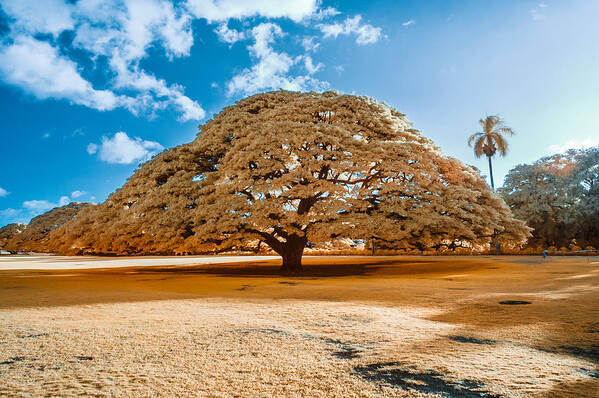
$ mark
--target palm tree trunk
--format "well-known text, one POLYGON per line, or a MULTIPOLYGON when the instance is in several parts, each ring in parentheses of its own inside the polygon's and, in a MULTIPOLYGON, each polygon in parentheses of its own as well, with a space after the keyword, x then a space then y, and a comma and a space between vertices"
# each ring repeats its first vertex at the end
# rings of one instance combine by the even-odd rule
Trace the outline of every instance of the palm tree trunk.
POLYGON ((493 174, 492 165, 491 156, 488 156, 489 167, 490 173, 490 180, 493 193, 494 191, 495 193, 494 184, 493 174))

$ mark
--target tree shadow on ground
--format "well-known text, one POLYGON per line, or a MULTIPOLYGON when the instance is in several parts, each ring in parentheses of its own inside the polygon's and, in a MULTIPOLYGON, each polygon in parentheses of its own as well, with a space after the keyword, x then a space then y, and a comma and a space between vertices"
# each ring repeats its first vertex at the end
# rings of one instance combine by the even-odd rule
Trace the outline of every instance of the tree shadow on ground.
POLYGON ((377 267, 372 264, 340 264, 312 266, 304 266, 303 272, 299 273, 289 274, 283 273, 280 265, 267 262, 253 262, 250 264, 226 264, 177 267, 167 267, 137 268, 131 271, 141 274, 158 274, 195 275, 210 275, 228 277, 289 277, 312 278, 354 276, 365 276, 376 271, 377 267))
POLYGON ((421 372, 411 368, 402 368, 402 364, 395 362, 388 362, 384 363, 375 363, 367 365, 354 367, 354 372, 369 381, 374 382, 383 382, 407 391, 411 391, 428 394, 436 394, 458 398, 478 398, 482 397, 491 398, 500 397, 483 389, 484 384, 479 381, 466 379, 453 382, 445 380, 442 374, 433 371, 421 372))
POLYGON ((562 345, 557 347, 549 348, 545 348, 539 347, 538 349, 545 352, 566 354, 592 361, 592 362, 599 363, 599 345, 593 344, 585 347, 576 346, 572 346, 562 345))
MULTIPOLYGON (((384 260, 338 259, 318 260, 310 259, 304 262, 302 272, 294 274, 284 274, 281 269, 280 260, 259 261, 243 263, 206 264, 194 266, 167 266, 145 267, 132 267, 127 269, 128 273, 147 274, 157 274, 162 273, 182 275, 190 275, 199 274, 232 277, 275 277, 288 276, 304 278, 316 278, 354 276, 370 276, 374 274, 387 275, 400 275, 423 274, 447 272, 447 264, 443 262, 437 262, 425 259, 388 259, 384 260)), ((473 264, 458 266, 462 269, 471 268, 473 264)), ((111 273, 109 269, 103 273, 111 273)))
POLYGON ((478 339, 473 337, 461 336, 448 336, 447 338, 450 340, 461 343, 469 344, 486 345, 492 345, 496 344, 496 340, 486 339, 478 339))

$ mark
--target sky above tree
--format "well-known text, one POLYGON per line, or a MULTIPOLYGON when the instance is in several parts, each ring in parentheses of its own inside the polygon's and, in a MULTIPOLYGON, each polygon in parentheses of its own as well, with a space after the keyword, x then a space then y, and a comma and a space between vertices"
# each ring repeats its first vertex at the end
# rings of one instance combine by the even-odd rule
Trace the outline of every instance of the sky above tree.
POLYGON ((475 159, 465 139, 478 130, 478 120, 488 114, 500 114, 518 135, 510 138, 510 153, 494 163, 497 186, 511 167, 571 147, 599 145, 597 112, 599 108, 599 28, 596 24, 599 2, 591 0, 553 1, 378 1, 190 0, 173 2, 161 0, 0 0, 0 114, 2 145, 0 160, 0 223, 23 222, 48 209, 74 201, 102 201, 129 177, 138 164, 164 149, 194 140, 197 128, 225 106, 254 93, 279 89, 310 91, 331 90, 374 97, 406 113, 410 121, 446 153, 478 167, 487 175, 485 159, 475 159))

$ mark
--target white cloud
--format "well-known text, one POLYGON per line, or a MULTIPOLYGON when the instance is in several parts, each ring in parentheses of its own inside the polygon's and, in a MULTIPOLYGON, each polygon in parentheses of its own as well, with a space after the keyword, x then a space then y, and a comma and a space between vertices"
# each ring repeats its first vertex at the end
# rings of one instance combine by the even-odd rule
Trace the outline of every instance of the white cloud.
POLYGON ((550 153, 562 153, 569 149, 584 149, 599 146, 599 138, 595 137, 588 137, 581 139, 572 139, 565 143, 558 145, 559 144, 552 145, 547 148, 550 153))
POLYGON ((148 160, 154 155, 165 148, 157 142, 143 140, 138 137, 131 139, 125 132, 117 132, 112 138, 102 137, 102 142, 99 146, 91 142, 86 149, 89 154, 98 153, 100 160, 114 164, 130 164, 136 161, 144 161, 148 160))
POLYGON ((321 70, 324 65, 321 63, 317 63, 319 64, 315 65, 314 66, 312 58, 309 56, 304 56, 304 59, 305 67, 309 74, 311 75, 321 70))
POLYGON ((57 49, 47 43, 25 36, 18 36, 13 44, 0 49, 0 74, 7 83, 16 85, 40 99, 55 98, 69 100, 73 103, 100 110, 107 110, 114 109, 122 99, 110 91, 106 90, 95 90, 90 83, 82 78, 77 70, 77 65, 72 61, 59 55, 57 49))
POLYGON ((231 44, 233 44, 238 41, 245 39, 245 33, 242 31, 238 31, 234 29, 229 28, 226 22, 220 24, 215 31, 221 41, 231 44))
POLYGON ((310 36, 312 37, 307 37, 303 38, 301 43, 303 48, 308 52, 311 51, 315 51, 320 45, 320 43, 315 42, 316 38, 315 36, 310 36))
POLYGON ((250 54, 259 61, 250 69, 245 69, 239 74, 233 77, 227 86, 229 95, 236 93, 252 94, 265 89, 275 89, 279 88, 298 91, 311 89, 320 90, 327 88, 328 83, 317 80, 309 75, 287 76, 291 68, 304 57, 291 58, 288 54, 283 52, 279 53, 272 48, 275 39, 284 35, 280 27, 272 23, 262 23, 252 29, 251 33, 255 43, 248 47, 250 54))
POLYGON ((402 26, 407 27, 411 25, 415 24, 415 20, 413 19, 411 19, 407 21, 403 23, 402 22, 402 26))
POLYGON ((88 194, 88 192, 80 190, 76 190, 71 193, 71 197, 74 199, 81 197, 88 194))
POLYGON ((345 69, 343 65, 337 65, 336 67, 335 65, 335 70, 340 74, 345 71, 345 69))
POLYGON ((1 186, 0 189, 0 197, 4 197, 8 196, 10 192, 6 191, 8 190, 2 188, 1 186))
POLYGON ((340 14, 340 12, 336 9, 332 7, 326 7, 328 8, 317 10, 310 18, 314 20, 322 20, 330 18, 340 14))
POLYGON ((125 0, 123 4, 116 0, 101 2, 93 0, 83 0, 78 3, 79 18, 83 21, 78 28, 73 44, 78 47, 108 58, 110 67, 115 74, 113 81, 113 89, 138 92, 137 96, 123 100, 123 105, 135 114, 147 112, 151 115, 168 107, 174 108, 179 114, 179 121, 198 120, 205 116, 205 112, 197 102, 184 95, 184 88, 176 84, 171 85, 140 68, 139 62, 147 56, 147 49, 154 43, 160 44, 170 58, 188 56, 193 42, 193 36, 191 30, 191 17, 182 11, 175 9, 172 3, 162 0, 125 0))
MULTIPOLYGON (((83 136, 85 135, 85 131, 84 128, 77 128, 71 132, 70 135, 71 138, 76 137, 83 136)), ((66 135, 65 136, 66 138, 66 135)))
POLYGON ((210 21, 225 21, 229 19, 238 19, 256 16, 260 16, 268 18, 288 18, 297 22, 314 14, 317 11, 319 0, 291 0, 291 1, 279 0, 187 0, 186 7, 198 18, 204 18, 210 21))
POLYGON ((319 29, 324 33, 324 38, 328 38, 331 37, 336 38, 340 35, 349 35, 351 34, 356 35, 356 43, 362 45, 375 43, 382 37, 382 29, 378 27, 375 27, 369 24, 361 24, 362 15, 356 15, 355 17, 346 19, 342 24, 337 23, 331 24, 322 24, 318 25, 319 29))
POLYGON ((46 200, 29 200, 31 201, 27 201, 23 202, 22 206, 27 209, 41 212, 47 210, 57 207, 57 204, 50 202, 46 200))
POLYGON ((62 0, 38 0, 34 1, 14 0, 2 0, 2 9, 9 15, 15 18, 15 23, 12 28, 18 31, 24 31, 32 34, 41 33, 49 33, 56 36, 61 32, 65 30, 71 30, 74 26, 74 21, 72 17, 73 7, 62 0))
POLYGON ((152 43, 156 43, 162 46, 168 56, 173 57, 187 56, 193 43, 193 37, 191 29, 191 17, 182 10, 175 8, 171 2, 163 0, 81 0, 76 5, 76 14, 81 26, 77 27, 74 45, 89 50, 96 54, 106 55, 128 61, 138 60, 146 56, 146 51, 152 43))
POLYGON ((59 206, 64 206, 71 202, 70 198, 67 196, 61 196, 58 203, 59 206))
POLYGON ((81 0, 72 5, 60 0, 7 0, 3 6, 6 13, 16 21, 10 26, 13 43, 0 49, 0 76, 6 82, 21 88, 39 99, 56 98, 99 110, 111 110, 118 107, 124 107, 136 115, 146 113, 152 116, 155 112, 169 107, 178 112, 180 121, 199 120, 205 116, 205 112, 198 103, 184 95, 184 87, 174 84, 170 85, 140 68, 139 62, 147 56, 147 49, 154 44, 159 44, 169 58, 188 56, 193 42, 191 27, 191 17, 182 7, 176 8, 171 2, 164 0, 81 0), (49 33, 55 36, 66 30, 75 30, 73 46, 89 52, 94 60, 99 56, 106 56, 111 72, 116 76, 108 82, 108 89, 97 90, 80 75, 77 64, 59 53, 59 47, 32 37, 38 33, 49 33))
MULTIPOLYGON (((221 41, 231 44, 244 40, 253 40, 254 44, 248 47, 254 64, 236 75, 228 83, 228 93, 253 93, 260 90, 282 88, 294 90, 322 89, 329 85, 312 77, 323 65, 305 56, 276 51, 273 47, 274 39, 284 36, 279 26, 271 23, 261 23, 251 29, 237 30, 229 28, 230 19, 241 20, 245 25, 258 23, 253 18, 284 18, 314 29, 321 29, 327 38, 353 34, 358 44, 367 44, 379 41, 381 29, 362 23, 360 16, 345 19, 342 24, 322 25, 326 19, 334 17, 341 13, 333 7, 321 8, 321 0, 187 0, 183 1, 155 0, 2 0, 2 7, 12 21, 10 31, 0 47, 0 78, 39 99, 60 99, 102 111, 125 108, 135 115, 153 115, 166 109, 174 110, 181 122, 205 118, 205 112, 198 102, 185 94, 185 88, 179 84, 168 82, 148 70, 145 62, 150 48, 162 53, 170 59, 189 56, 194 42, 192 23, 196 17, 215 24, 215 31, 221 41), (70 57, 56 38, 65 31, 73 32, 71 45, 94 61, 95 66, 107 64, 106 82, 86 81, 85 67, 70 57), (319 27, 314 26, 315 21, 321 21, 319 27)), ((320 46, 315 37, 307 36, 301 43, 307 52, 314 51, 320 46)), ((88 152, 95 153, 99 148, 89 145, 88 152)))
POLYGON ((171 93, 171 100, 174 106, 180 113, 178 120, 184 122, 191 120, 199 120, 205 117, 205 111, 200 107, 198 103, 183 95, 181 86, 177 86, 179 89, 171 93))
POLYGON ((88 154, 92 155, 96 153, 98 149, 98 145, 94 143, 89 143, 87 146, 86 150, 88 154))

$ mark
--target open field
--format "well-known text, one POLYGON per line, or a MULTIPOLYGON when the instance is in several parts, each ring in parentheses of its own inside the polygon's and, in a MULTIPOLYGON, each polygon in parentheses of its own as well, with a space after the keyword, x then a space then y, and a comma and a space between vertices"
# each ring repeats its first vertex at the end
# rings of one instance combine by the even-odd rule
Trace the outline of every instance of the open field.
POLYGON ((65 396, 82 394, 101 396, 277 396, 558 397, 599 397, 599 258, 483 257, 306 257, 303 277, 279 277, 280 260, 264 259, 235 263, 236 259, 219 259, 227 264, 201 264, 201 257, 185 264, 181 258, 160 258, 160 264, 148 264, 137 258, 115 259, 46 257, 42 260, 0 256, 0 364, 0 396, 65 396), (122 268, 88 268, 104 261, 117 261, 122 268))
POLYGON ((190 256, 179 257, 157 256, 119 257, 104 257, 56 256, 42 255, 20 255, 0 256, 0 270, 29 269, 48 270, 71 269, 112 268, 135 267, 168 266, 195 265, 205 264, 247 262, 259 261, 276 259, 279 257, 273 256, 190 256))

